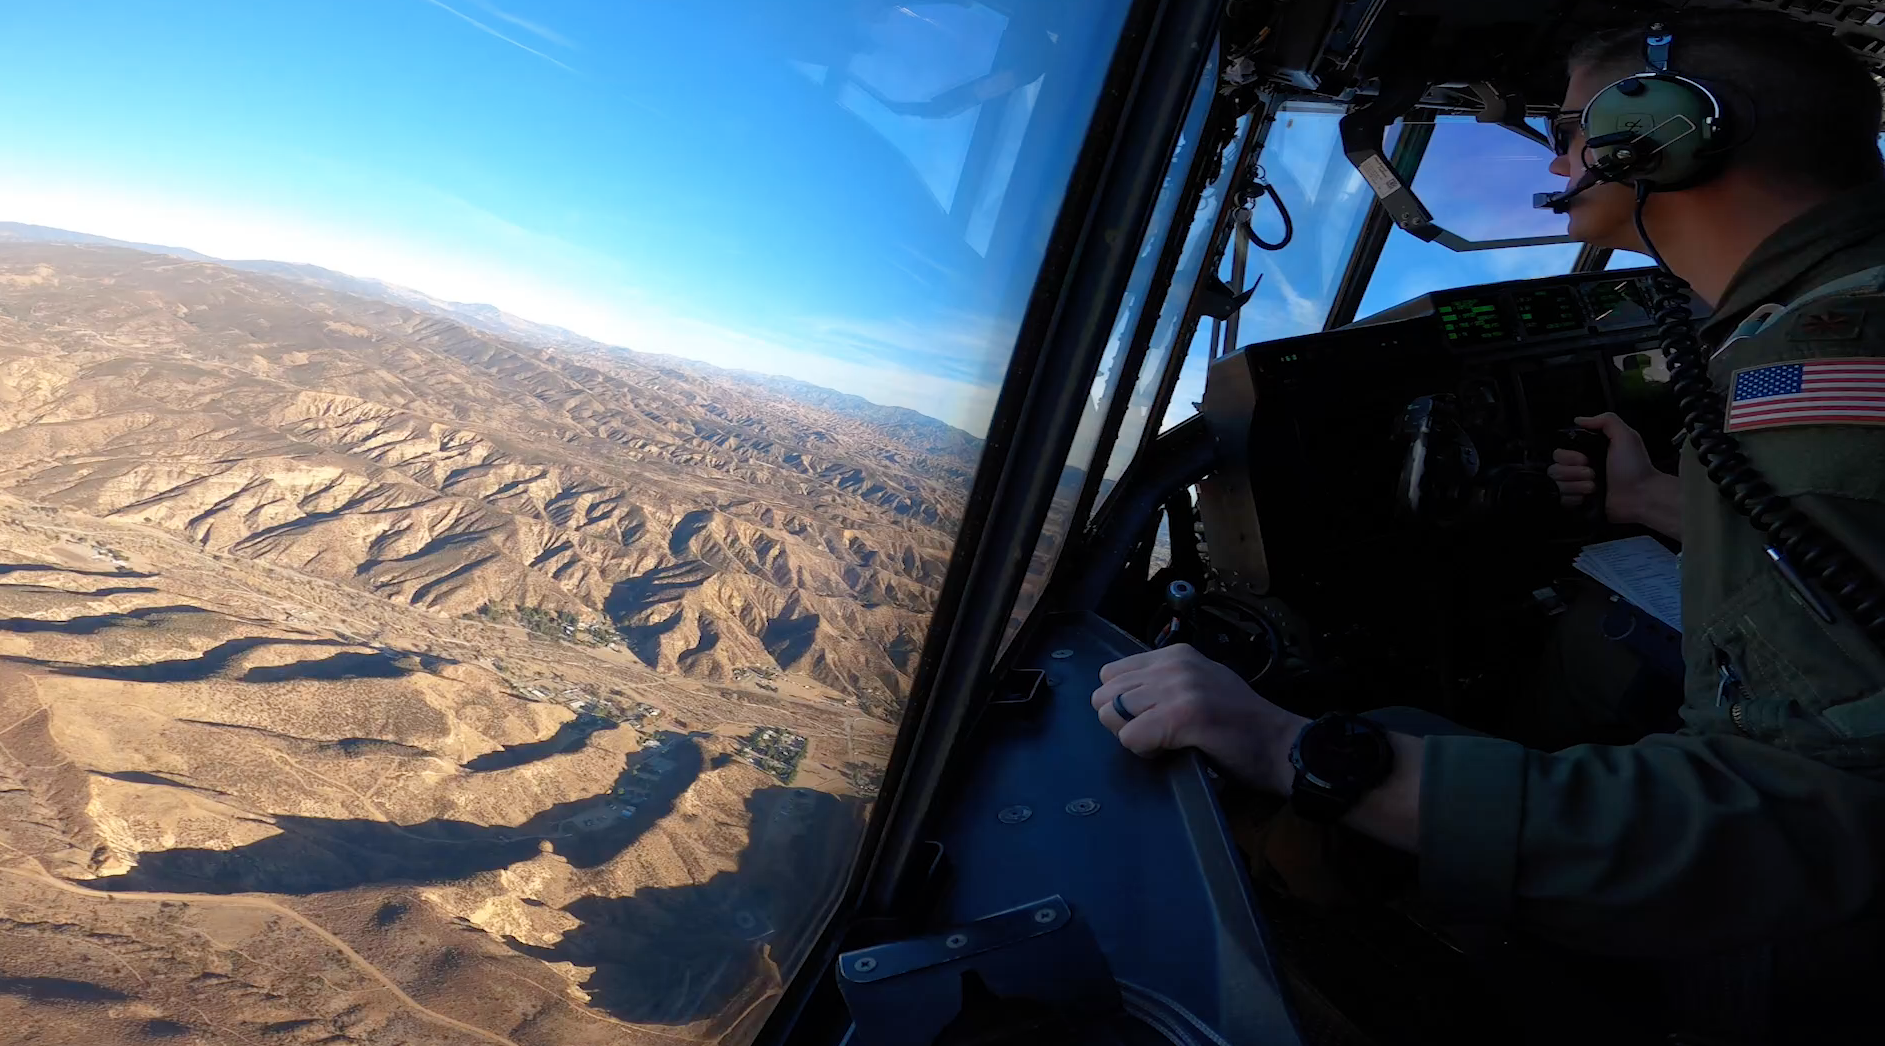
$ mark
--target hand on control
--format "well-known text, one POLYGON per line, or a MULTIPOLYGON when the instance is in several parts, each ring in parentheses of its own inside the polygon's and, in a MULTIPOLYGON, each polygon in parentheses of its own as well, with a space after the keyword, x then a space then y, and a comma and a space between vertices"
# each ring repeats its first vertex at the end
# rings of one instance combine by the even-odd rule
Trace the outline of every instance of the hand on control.
MULTIPOLYGON (((1608 439, 1605 516, 1612 521, 1623 523, 1641 522, 1642 508, 1650 499, 1652 486, 1667 478, 1653 466, 1641 436, 1612 412, 1592 417, 1574 418, 1575 424, 1584 429, 1602 432, 1608 439)), ((1596 489, 1596 473, 1584 453, 1558 448, 1546 473, 1557 483, 1564 506, 1577 506, 1596 489)))
POLYGON ((1287 755, 1296 735, 1307 721, 1261 698, 1230 669, 1209 659, 1187 644, 1179 644, 1121 659, 1101 668, 1101 685, 1091 697, 1101 723, 1116 734, 1123 746, 1143 757, 1188 747, 1200 750, 1226 772, 1251 785, 1287 795, 1295 777, 1287 755), (1130 721, 1121 718, 1114 705, 1116 697, 1131 715, 1130 721))

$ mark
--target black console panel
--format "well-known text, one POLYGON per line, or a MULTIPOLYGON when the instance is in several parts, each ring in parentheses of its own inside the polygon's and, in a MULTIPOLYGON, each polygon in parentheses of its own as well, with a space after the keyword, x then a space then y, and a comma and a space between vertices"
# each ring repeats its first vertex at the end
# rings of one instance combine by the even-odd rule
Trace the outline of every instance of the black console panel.
POLYGON ((924 937, 849 953, 840 962, 841 983, 858 1025, 858 1042, 874 1042, 872 1016, 916 1042, 963 1006, 964 975, 971 970, 993 996, 1050 999, 1119 1015, 1097 1042, 1172 1042, 1149 1029, 1195 1018, 1226 1042, 1290 1046, 1300 1041, 1282 996, 1242 856, 1231 839, 1216 799, 1217 783, 1194 752, 1150 761, 1133 756, 1099 722, 1089 702, 1104 664, 1145 649, 1140 643, 1096 616, 1076 612, 1050 618, 1017 664, 1016 681, 984 713, 937 830, 939 876, 924 937), (871 981, 893 967, 898 976, 871 981))
POLYGON ((1356 687, 1376 689, 1373 703, 1411 703, 1457 710, 1463 680, 1494 694, 1514 686, 1521 645, 1511 630, 1521 622, 1526 599, 1556 577, 1564 577, 1575 549, 1606 534, 1601 517, 1565 511, 1544 469, 1574 417, 1615 411, 1642 434, 1664 469, 1674 469, 1680 423, 1657 335, 1646 307, 1648 270, 1597 272, 1436 292, 1337 330, 1247 347, 1211 363, 1202 410, 1218 449, 1218 471, 1203 489, 1200 505, 1212 567, 1249 593, 1283 598, 1328 638, 1322 653, 1357 670, 1356 687), (1382 702, 1382 679, 1394 679, 1396 701, 1382 702))
POLYGON ((1204 413, 1220 440, 1242 428, 1263 444, 1248 448, 1253 458, 1298 456, 1363 467, 1371 448, 1385 447, 1399 412, 1416 396, 1452 394, 1475 430, 1484 465, 1548 456, 1553 432, 1569 426, 1573 417, 1614 410, 1642 432, 1654 451, 1673 461, 1671 439, 1678 430, 1665 365, 1650 317, 1639 302, 1648 298, 1646 269, 1541 279, 1436 292, 1334 331, 1250 346, 1211 365, 1204 413))
POLYGON ((1653 454, 1673 468, 1679 420, 1654 328, 1645 308, 1647 269, 1557 277, 1436 292, 1337 330, 1250 346, 1211 364, 1203 409, 1218 444, 1222 469, 1246 474, 1270 561, 1262 572, 1279 582, 1298 565, 1313 570, 1323 564, 1301 561, 1288 547, 1364 540, 1401 525, 1396 502, 1404 500, 1405 424, 1409 406, 1422 396, 1441 399, 1467 435, 1478 471, 1548 465, 1555 435, 1577 416, 1615 411, 1643 434, 1653 454))

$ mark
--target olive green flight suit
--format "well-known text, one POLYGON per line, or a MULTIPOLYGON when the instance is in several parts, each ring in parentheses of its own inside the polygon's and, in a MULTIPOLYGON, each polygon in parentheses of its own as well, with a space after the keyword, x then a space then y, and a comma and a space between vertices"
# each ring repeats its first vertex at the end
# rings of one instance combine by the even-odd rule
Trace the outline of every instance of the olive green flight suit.
MULTIPOLYGON (((1799 1009, 1827 1015, 1841 1006, 1872 1007, 1877 1041, 1885 1041, 1885 1013, 1869 992, 1885 992, 1885 687, 1885 659, 1842 614, 1828 626, 1795 594, 1768 558, 1761 535, 1720 496, 1689 448, 1682 464, 1683 513, 1684 729, 1624 746, 1583 745, 1548 754, 1489 736, 1428 737, 1423 764, 1420 848, 1421 891, 1443 919, 1497 925, 1584 953, 1652 958, 1691 972, 1736 968, 1747 989, 1714 1000, 1728 1024, 1755 1040, 1792 1041, 1799 1009), (1828 970, 1868 988, 1857 997, 1833 987, 1828 970)), ((1835 424, 1759 429, 1734 433, 1768 481, 1885 575, 1885 424, 1835 424)), ((1744 263, 1701 333, 1705 346, 1716 347, 1760 306, 1823 290, 1830 282, 1885 264, 1885 185, 1846 193, 1781 227, 1744 263)), ((1790 310, 1764 329, 1723 346, 1709 366, 1717 389, 1730 390, 1737 369, 1773 363, 1836 357, 1885 358, 1885 281, 1867 275, 1790 310)))

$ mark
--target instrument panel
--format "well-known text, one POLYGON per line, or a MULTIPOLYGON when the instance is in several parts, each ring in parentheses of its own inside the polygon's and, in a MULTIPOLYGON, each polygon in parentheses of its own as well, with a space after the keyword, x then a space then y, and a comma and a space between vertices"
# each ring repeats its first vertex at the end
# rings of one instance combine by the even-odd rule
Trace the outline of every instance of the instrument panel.
POLYGON ((1681 420, 1649 307, 1651 268, 1569 275, 1435 291, 1339 329, 1249 346, 1211 363, 1202 411, 1219 449, 1221 498, 1203 509, 1215 560, 1228 557, 1226 533, 1237 533, 1246 573, 1259 588, 1293 574, 1317 574, 1303 565, 1366 544, 1403 528, 1396 511, 1409 406, 1423 397, 1443 406, 1470 445, 1471 473, 1494 478, 1544 470, 1558 435, 1576 417, 1615 411, 1642 434, 1660 468, 1673 469, 1681 420))
POLYGON ((1654 326, 1648 305, 1652 298, 1648 269, 1595 273, 1436 291, 1355 322, 1345 330, 1431 316, 1442 343, 1462 350, 1510 344, 1528 344, 1573 335, 1607 333, 1654 326))
POLYGON ((1235 414, 1265 409, 1257 404, 1267 390, 1267 409, 1290 414, 1317 408, 1323 416, 1304 420, 1317 428, 1345 416, 1357 418, 1358 404, 1381 396, 1384 408, 1401 405, 1414 394, 1457 393, 1511 441, 1539 447, 1549 432, 1570 425, 1572 417, 1614 410, 1652 440, 1673 435, 1668 369, 1655 340, 1649 269, 1570 275, 1435 291, 1333 331, 1252 345, 1213 363, 1205 397, 1207 419, 1217 401, 1215 428, 1236 423, 1235 414), (1308 406, 1327 397, 1324 408, 1308 406))
POLYGON ((1651 325, 1651 318, 1643 303, 1649 301, 1645 278, 1606 278, 1592 283, 1556 284, 1487 293, 1456 295, 1457 291, 1431 295, 1444 338, 1449 344, 1467 346, 1513 342, 1529 342, 1570 334, 1607 332, 1651 325))

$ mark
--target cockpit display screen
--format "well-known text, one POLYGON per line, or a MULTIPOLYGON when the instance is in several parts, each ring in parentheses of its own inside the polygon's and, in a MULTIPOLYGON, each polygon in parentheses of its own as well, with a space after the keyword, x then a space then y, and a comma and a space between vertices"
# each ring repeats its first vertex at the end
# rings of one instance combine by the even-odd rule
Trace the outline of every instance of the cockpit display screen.
POLYGON ((1448 343, 1467 345, 1505 340, 1509 336, 1496 299, 1489 297, 1465 297, 1439 302, 1436 312, 1448 343))
POLYGON ((1571 286, 1557 285, 1518 291, 1514 297, 1522 333, 1529 338, 1543 337, 1562 333, 1585 330, 1585 321, 1580 311, 1575 290, 1571 286))
POLYGON ((1597 281, 1585 284, 1582 289, 1594 326, 1601 332, 1648 325, 1651 319, 1644 307, 1632 298, 1641 296, 1638 281, 1631 279, 1597 281))

